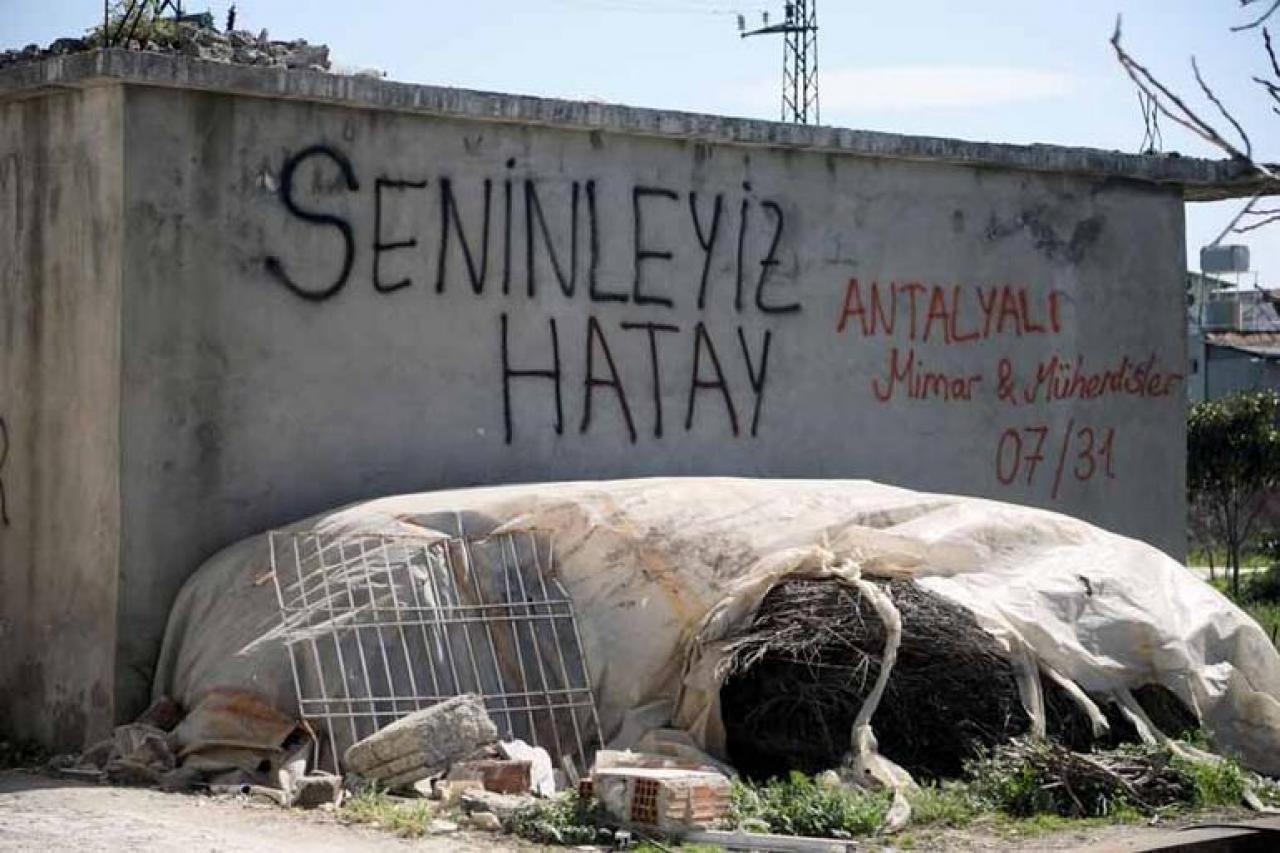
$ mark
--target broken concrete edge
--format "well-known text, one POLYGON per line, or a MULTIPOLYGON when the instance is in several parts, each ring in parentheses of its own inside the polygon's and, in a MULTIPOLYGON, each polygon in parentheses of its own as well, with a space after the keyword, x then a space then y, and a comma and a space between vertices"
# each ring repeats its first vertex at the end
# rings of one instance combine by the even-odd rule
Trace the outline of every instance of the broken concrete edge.
POLYGON ((1089 148, 980 142, 778 122, 414 84, 306 70, 292 70, 206 61, 172 54, 110 49, 63 55, 0 68, 0 99, 40 96, 59 89, 75 89, 112 83, 181 88, 350 106, 479 121, 543 125, 568 130, 681 139, 696 143, 765 147, 872 158, 917 161, 1035 173, 1072 174, 1178 187, 1189 202, 1252 196, 1268 184, 1265 178, 1240 161, 1199 159, 1174 155, 1137 155, 1089 148))

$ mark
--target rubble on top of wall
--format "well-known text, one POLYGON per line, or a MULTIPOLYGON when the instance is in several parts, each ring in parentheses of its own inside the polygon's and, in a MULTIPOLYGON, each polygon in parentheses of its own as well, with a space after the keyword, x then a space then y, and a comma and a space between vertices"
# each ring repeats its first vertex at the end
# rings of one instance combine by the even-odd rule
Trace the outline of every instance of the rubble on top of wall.
MULTIPOLYGON (((326 45, 313 45, 302 39, 288 41, 272 40, 265 29, 258 34, 240 30, 224 32, 212 27, 181 23, 161 29, 157 28, 130 38, 119 40, 113 47, 128 50, 183 55, 202 60, 241 65, 334 72, 330 59, 330 48, 326 45)), ((36 44, 0 52, 0 69, 8 66, 92 50, 105 46, 100 32, 95 31, 82 38, 58 38, 45 49, 36 44)), ((372 70, 355 72, 365 76, 384 76, 383 72, 372 70)))

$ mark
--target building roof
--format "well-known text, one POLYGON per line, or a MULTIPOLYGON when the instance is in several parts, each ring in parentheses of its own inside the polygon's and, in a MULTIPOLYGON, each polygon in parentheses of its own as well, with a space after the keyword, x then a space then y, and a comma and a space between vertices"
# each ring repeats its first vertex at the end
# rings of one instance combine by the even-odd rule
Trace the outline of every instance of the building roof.
POLYGON ((776 122, 391 82, 374 78, 203 61, 180 55, 138 51, 100 50, 59 56, 0 69, 0 100, 37 95, 43 91, 83 87, 107 82, 174 87, 336 104, 477 120, 544 125, 576 130, 612 132, 721 144, 773 147, 888 159, 926 161, 993 169, 1122 179, 1180 188, 1186 200, 1201 201, 1253 196, 1263 178, 1237 161, 1196 159, 1176 155, 1138 155, 1087 148, 978 142, 776 122))
POLYGON ((1271 358, 1280 358, 1280 332, 1223 332, 1205 334, 1205 340, 1209 345, 1227 348, 1258 357, 1271 358))

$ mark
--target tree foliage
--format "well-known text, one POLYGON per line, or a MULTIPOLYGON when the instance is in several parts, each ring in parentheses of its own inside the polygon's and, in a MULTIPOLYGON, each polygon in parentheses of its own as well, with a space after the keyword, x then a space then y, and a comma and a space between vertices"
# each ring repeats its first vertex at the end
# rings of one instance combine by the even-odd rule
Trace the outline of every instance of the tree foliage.
POLYGON ((1226 547, 1233 592, 1239 594, 1239 566, 1242 547, 1253 534, 1266 506, 1267 497, 1280 482, 1280 394, 1270 391, 1239 394, 1193 405, 1188 422, 1188 490, 1193 506, 1207 516, 1213 536, 1226 547))

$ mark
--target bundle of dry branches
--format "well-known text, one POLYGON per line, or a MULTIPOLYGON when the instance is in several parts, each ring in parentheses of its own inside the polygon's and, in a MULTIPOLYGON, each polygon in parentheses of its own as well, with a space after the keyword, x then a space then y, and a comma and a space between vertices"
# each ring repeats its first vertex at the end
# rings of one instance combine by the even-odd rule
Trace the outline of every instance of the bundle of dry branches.
POLYGON ((1161 748, 1132 749, 1092 754, 1074 752, 1053 742, 1019 739, 996 748, 969 768, 982 794, 999 802, 1002 807, 1016 814, 1056 813, 1066 817, 1093 817, 1109 815, 1121 804, 1153 815, 1163 807, 1194 802, 1196 794, 1193 779, 1173 766, 1173 753, 1161 748))
MULTIPOLYGON (((768 593, 748 630, 729 641, 729 672, 720 696, 730 758, 741 772, 752 778, 769 778, 794 769, 812 773, 839 766, 849 748, 850 726, 879 673, 885 630, 870 604, 855 589, 834 579, 784 581, 768 593)), ((908 581, 882 582, 902 616, 903 636, 896 663, 872 725, 882 753, 918 777, 959 776, 965 762, 985 748, 1026 732, 1029 726, 1008 656, 990 634, 980 628, 969 611, 908 581)))

